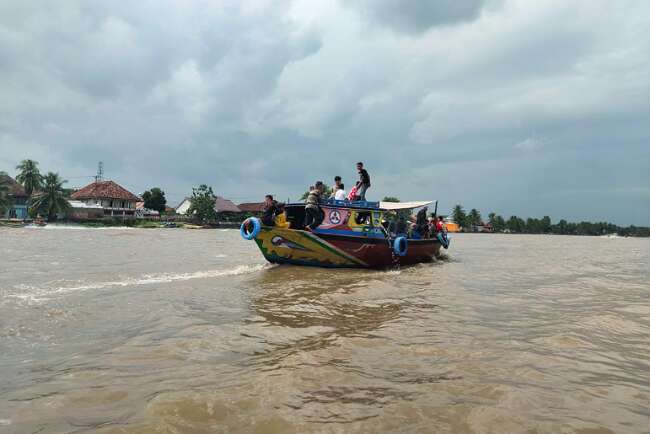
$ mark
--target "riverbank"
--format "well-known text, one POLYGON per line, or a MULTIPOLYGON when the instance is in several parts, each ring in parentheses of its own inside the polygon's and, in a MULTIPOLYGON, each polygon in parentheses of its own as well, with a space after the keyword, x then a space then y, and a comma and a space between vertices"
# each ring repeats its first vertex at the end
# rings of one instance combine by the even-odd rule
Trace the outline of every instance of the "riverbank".
MULTIPOLYGON (((237 222, 219 222, 210 224, 200 225, 187 222, 173 222, 145 220, 106 220, 104 221, 98 220, 96 221, 62 221, 48 224, 39 227, 49 226, 75 228, 124 228, 157 229, 161 228, 172 229, 238 229, 241 223, 237 222)), ((18 228, 36 226, 33 221, 7 220, 0 220, 0 227, 18 228)))

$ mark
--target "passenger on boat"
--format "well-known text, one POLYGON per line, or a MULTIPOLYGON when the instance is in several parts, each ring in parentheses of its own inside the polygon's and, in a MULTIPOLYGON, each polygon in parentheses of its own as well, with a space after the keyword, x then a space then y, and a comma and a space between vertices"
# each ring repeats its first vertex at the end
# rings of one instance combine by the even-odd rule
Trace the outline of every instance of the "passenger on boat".
POLYGON ((420 211, 419 210, 416 216, 415 221, 414 231, 418 233, 422 238, 427 238, 429 235, 429 227, 427 219, 427 207, 423 207, 420 211))
POLYGON ((436 232, 445 232, 446 230, 445 223, 444 225, 444 220, 442 216, 439 216, 436 222, 435 226, 436 232))
POLYGON ((305 213, 305 228, 310 231, 313 230, 321 224, 324 218, 324 213, 320 206, 321 199, 324 188, 322 181, 318 181, 310 191, 306 200, 305 213))
POLYGON ((433 236, 435 232, 435 225, 436 219, 433 215, 426 220, 427 232, 427 238, 429 238, 433 236))
POLYGON ((357 187, 356 185, 352 187, 347 197, 347 199, 351 201, 356 200, 357 200, 357 187))
POLYGON ((342 184, 342 178, 338 175, 334 177, 334 185, 331 192, 330 199, 335 199, 335 197, 336 193, 342 184))
POLYGON ((345 184, 341 183, 337 186, 333 188, 335 188, 335 191, 333 193, 333 198, 336 200, 345 200, 347 199, 347 195, 344 189, 344 185, 345 184))
POLYGON ((273 199, 273 196, 269 194, 265 196, 264 206, 261 219, 263 224, 267 226, 275 226, 275 217, 280 214, 284 211, 284 204, 280 203, 273 199))
POLYGON ((357 181, 356 185, 357 191, 356 196, 356 200, 361 200, 365 201, 367 197, 365 197, 367 190, 371 186, 370 181, 370 177, 368 173, 364 168, 363 162, 358 162, 356 166, 360 177, 359 181, 357 181))
POLYGON ((389 231, 392 235, 397 236, 403 236, 407 235, 408 230, 408 226, 406 221, 403 215, 396 215, 393 211, 392 216, 392 220, 389 224, 389 231))

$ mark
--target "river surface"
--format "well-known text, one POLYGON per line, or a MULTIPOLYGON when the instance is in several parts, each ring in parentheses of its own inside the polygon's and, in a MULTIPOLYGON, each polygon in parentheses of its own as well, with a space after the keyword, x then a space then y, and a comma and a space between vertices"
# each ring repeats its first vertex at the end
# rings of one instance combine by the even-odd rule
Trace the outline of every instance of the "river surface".
POLYGON ((455 234, 446 258, 435 263, 389 271, 337 270, 267 265, 253 243, 243 241, 236 230, 132 229, 75 229, 49 228, 0 229, 0 433, 310 433, 314 432, 351 433, 650 433, 650 239, 507 235, 455 234))

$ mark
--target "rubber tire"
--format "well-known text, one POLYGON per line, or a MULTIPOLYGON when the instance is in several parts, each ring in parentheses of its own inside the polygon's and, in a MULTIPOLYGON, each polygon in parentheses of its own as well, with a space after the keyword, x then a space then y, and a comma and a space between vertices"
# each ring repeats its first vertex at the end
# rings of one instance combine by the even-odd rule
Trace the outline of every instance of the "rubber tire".
POLYGON ((396 238, 395 238, 393 242, 393 250, 396 255, 401 256, 401 257, 406 256, 408 249, 408 242, 405 236, 400 236, 396 238))
POLYGON ((261 229, 261 220, 255 217, 252 217, 245 220, 242 224, 240 228, 240 235, 246 240, 251 240, 255 238, 259 233, 261 229), (250 232, 247 231, 247 227, 249 223, 253 223, 253 230, 250 232))

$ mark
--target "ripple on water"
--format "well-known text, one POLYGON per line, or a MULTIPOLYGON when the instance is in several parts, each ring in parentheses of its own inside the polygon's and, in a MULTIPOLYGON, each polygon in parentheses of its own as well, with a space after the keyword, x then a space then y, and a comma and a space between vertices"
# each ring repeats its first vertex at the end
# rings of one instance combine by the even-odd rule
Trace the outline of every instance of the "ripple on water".
POLYGON ((638 264, 650 262, 650 246, 631 239, 620 243, 577 237, 494 236, 457 235, 445 261, 383 272, 266 266, 253 244, 240 242, 237 231, 130 231, 126 237, 111 231, 30 231, 12 232, 39 275, 17 260, 10 264, 11 276, 1 273, 0 344, 10 351, 0 352, 0 430, 91 433, 338 432, 423 432, 484 433, 507 432, 628 433, 647 431, 649 386, 648 378, 648 270, 638 264), (33 303, 17 303, 19 294, 38 297, 33 303), (144 246, 156 255, 131 254, 144 246))

